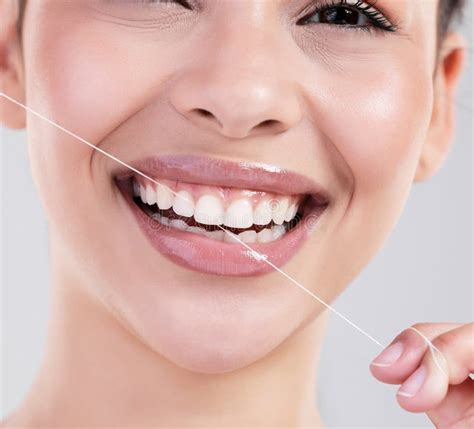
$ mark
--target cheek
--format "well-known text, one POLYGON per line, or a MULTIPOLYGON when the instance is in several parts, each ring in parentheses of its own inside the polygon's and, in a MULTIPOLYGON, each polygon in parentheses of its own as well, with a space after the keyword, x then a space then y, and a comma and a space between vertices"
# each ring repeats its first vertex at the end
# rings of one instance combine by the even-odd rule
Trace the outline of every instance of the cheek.
MULTIPOLYGON (((28 69, 32 71, 31 79, 34 83, 34 95, 45 108, 47 113, 69 130, 94 143, 98 143, 115 128, 136 112, 149 99, 151 86, 160 85, 160 77, 166 77, 166 60, 160 55, 161 61, 150 61, 147 65, 145 58, 151 58, 135 46, 128 46, 131 40, 116 32, 104 32, 94 26, 94 20, 82 27, 72 22, 68 24, 68 32, 64 33, 60 28, 36 29, 30 37, 36 41, 30 44, 32 51, 28 53, 28 69)), ((48 22, 55 23, 60 18, 49 18, 48 22)), ((71 19, 68 14, 64 19, 71 19)))
POLYGON ((429 77, 418 79, 412 78, 421 74, 408 70, 398 72, 386 71, 377 74, 371 73, 362 81, 352 80, 350 85, 341 85, 335 97, 337 105, 332 106, 336 113, 332 116, 331 135, 352 173, 356 190, 360 192, 375 192, 382 186, 394 189, 407 186, 412 180, 430 117, 432 102, 432 90, 429 77))
POLYGON ((305 74, 311 76, 311 80, 301 75, 311 90, 313 114, 318 130, 339 153, 347 172, 351 173, 356 191, 372 192, 383 186, 406 184, 412 175, 431 115, 432 99, 432 47, 427 43, 428 37, 421 37, 417 29, 409 39, 399 35, 369 35, 354 31, 335 30, 330 27, 316 26, 307 28, 299 28, 295 38, 304 54, 312 63, 312 69, 305 74))
MULTIPOLYGON (((28 102, 32 109, 92 144, 102 148, 102 141, 119 126, 149 103, 151 91, 159 91, 160 85, 165 82, 173 63, 171 53, 163 49, 160 55, 150 55, 150 44, 143 43, 138 49, 136 40, 118 31, 104 30, 104 23, 90 19, 80 19, 84 12, 74 10, 69 13, 52 8, 52 12, 40 11, 40 16, 28 23, 25 58, 27 62, 26 67, 29 71, 27 92, 28 102)), ((53 209, 67 215, 68 205, 64 203, 73 195, 78 200, 94 193, 110 194, 107 189, 101 189, 101 184, 108 187, 107 177, 96 170, 104 156, 74 137, 39 119, 29 115, 30 149, 33 171, 43 199, 48 207, 61 201, 61 206, 53 209), (54 189, 54 196, 50 191, 54 189)), ((118 150, 114 146, 103 149, 112 154, 118 150)), ((71 211, 76 209, 77 204, 68 206, 71 211)))
POLYGON ((363 269, 380 248, 397 222, 410 191, 420 152, 431 119, 432 97, 431 75, 427 66, 412 66, 416 62, 407 61, 404 66, 391 67, 393 62, 373 62, 348 69, 344 76, 334 73, 326 79, 319 77, 318 88, 314 89, 313 106, 315 121, 328 146, 336 148, 339 159, 339 172, 344 171, 350 179, 341 198, 334 203, 337 214, 324 243, 311 242, 307 255, 323 255, 314 262, 313 277, 329 287, 318 286, 317 293, 331 301, 363 269))

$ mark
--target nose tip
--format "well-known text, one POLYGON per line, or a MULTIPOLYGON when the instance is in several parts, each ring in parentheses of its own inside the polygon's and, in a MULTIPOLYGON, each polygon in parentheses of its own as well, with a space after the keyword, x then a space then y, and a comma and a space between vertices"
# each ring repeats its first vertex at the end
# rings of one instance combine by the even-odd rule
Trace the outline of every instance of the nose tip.
POLYGON ((176 84, 172 92, 171 101, 175 108, 185 117, 197 127, 221 134, 227 137, 240 139, 250 136, 281 133, 295 126, 301 118, 301 108, 295 92, 288 83, 275 80, 250 79, 228 82, 230 81, 206 79, 205 81, 189 76, 176 84))

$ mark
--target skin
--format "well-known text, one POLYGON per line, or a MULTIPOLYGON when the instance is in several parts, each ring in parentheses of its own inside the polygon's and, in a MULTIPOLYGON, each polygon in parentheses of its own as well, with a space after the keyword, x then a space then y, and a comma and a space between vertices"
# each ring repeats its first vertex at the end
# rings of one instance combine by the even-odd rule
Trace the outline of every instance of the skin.
MULTIPOLYGON (((146 6, 130 2, 31 0, 26 11, 22 45, 16 32, 16 1, 0 1, 0 90, 126 162, 161 152, 206 155, 237 161, 263 162, 294 170, 324 184, 333 196, 324 224, 283 269, 327 303, 331 303, 376 254, 396 224, 413 184, 430 178, 442 165, 453 141, 454 97, 466 56, 465 42, 457 32, 448 32, 438 53, 435 48, 437 1, 378 0, 388 19, 401 21, 397 33, 369 33, 325 25, 295 26, 296 19, 309 1, 202 1, 202 12, 189 11, 176 4, 146 6), (222 123, 196 115, 199 107, 210 111, 222 123), (261 125, 271 119, 277 127, 261 125)), ((276 273, 252 278, 228 278, 194 273, 176 266, 155 252, 131 220, 113 181, 114 162, 1 97, 0 122, 11 128, 28 128, 28 144, 34 180, 49 221, 53 287, 50 333, 43 365, 26 400, 3 425, 10 427, 83 425, 126 426, 168 425, 245 426, 323 426, 313 392, 328 310, 276 273)), ((414 398, 396 396, 402 409, 426 413, 438 427, 452 427, 472 417, 472 346, 473 324, 416 324, 442 352, 447 378, 434 365, 425 341, 411 329, 396 336, 406 344, 406 352, 393 366, 370 368, 381 382, 402 384, 422 362, 428 366, 428 382, 414 398)))

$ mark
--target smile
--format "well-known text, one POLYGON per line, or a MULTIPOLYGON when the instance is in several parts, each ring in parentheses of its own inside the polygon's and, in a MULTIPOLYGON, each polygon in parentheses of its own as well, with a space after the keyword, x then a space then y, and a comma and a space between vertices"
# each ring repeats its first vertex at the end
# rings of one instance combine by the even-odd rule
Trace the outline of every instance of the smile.
POLYGON ((302 216, 297 214, 304 201, 304 196, 284 196, 251 190, 241 190, 233 188, 214 187, 176 182, 163 182, 145 184, 141 178, 133 177, 133 195, 135 203, 149 216, 160 224, 164 226, 204 236, 211 239, 223 242, 238 244, 233 235, 237 236, 240 241, 247 243, 264 243, 276 240, 283 236, 298 224, 302 216))
POLYGON ((277 265, 282 265, 291 258, 306 238, 316 227, 329 202, 326 192, 304 177, 273 167, 262 165, 239 164, 228 161, 190 156, 170 156, 147 159, 135 164, 134 168, 152 180, 130 171, 118 171, 115 175, 116 183, 143 231, 155 249, 174 262, 191 269, 210 274, 245 276, 262 274, 272 270, 257 254, 277 265), (251 245, 252 252, 243 243, 251 245))

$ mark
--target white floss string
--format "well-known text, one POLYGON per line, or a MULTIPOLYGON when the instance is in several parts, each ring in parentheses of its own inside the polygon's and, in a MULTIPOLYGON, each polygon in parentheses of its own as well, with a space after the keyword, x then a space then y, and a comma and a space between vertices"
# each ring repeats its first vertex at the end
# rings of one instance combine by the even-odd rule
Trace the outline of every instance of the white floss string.
MULTIPOLYGON (((383 349, 384 346, 372 336, 358 326, 330 305, 325 302, 320 298, 267 259, 266 255, 262 255, 243 242, 234 234, 219 225, 219 228, 250 251, 254 258, 267 264, 295 285, 315 299, 369 339, 383 349)), ((152 178, 91 143, 37 112, 20 102, 0 91, 1 96, 46 122, 104 155, 109 158, 157 185, 167 189, 176 196, 187 201, 184 197, 168 187, 158 182, 152 178)), ((419 331, 414 328, 411 328, 425 339, 429 347, 435 362, 440 370, 446 373, 439 363, 434 353, 434 350, 442 354, 431 342, 430 340, 419 331)))
POLYGON ((438 368, 445 374, 449 380, 449 376, 439 362, 437 357, 435 353, 435 351, 439 353, 442 357, 443 356, 442 352, 435 346, 432 343, 426 336, 417 329, 413 327, 411 327, 407 328, 412 330, 421 336, 426 342, 428 346, 431 353, 433 359, 438 368))

